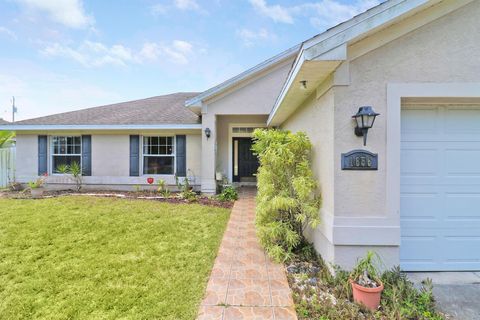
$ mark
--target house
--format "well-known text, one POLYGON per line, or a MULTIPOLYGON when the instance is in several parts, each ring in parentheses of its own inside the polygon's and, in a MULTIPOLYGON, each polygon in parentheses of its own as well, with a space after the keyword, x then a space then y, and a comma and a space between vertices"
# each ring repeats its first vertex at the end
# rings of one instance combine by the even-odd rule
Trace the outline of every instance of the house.
POLYGON ((9 122, 1 118, 0 119, 0 125, 4 125, 9 124, 9 122))
POLYGON ((413 271, 480 270, 480 106, 480 0, 389 0, 292 48, 221 84, 202 93, 181 93, 22 121, 3 127, 17 132, 17 178, 24 183, 45 172, 54 174, 48 181, 53 185, 68 182, 60 175, 55 174, 55 164, 81 161, 87 186, 127 188, 146 183, 146 177, 161 177, 173 184, 173 174, 189 177, 204 193, 215 193, 216 172, 223 172, 231 182, 253 183, 256 161, 250 150, 252 129, 262 127, 278 127, 294 131, 306 131, 313 144, 313 167, 322 191, 321 227, 309 234, 316 248, 326 260, 348 268, 369 248, 375 249, 383 258, 387 266, 400 264, 403 269, 413 271), (365 141, 355 134, 355 122, 352 118, 361 106, 371 106, 379 114, 365 141))

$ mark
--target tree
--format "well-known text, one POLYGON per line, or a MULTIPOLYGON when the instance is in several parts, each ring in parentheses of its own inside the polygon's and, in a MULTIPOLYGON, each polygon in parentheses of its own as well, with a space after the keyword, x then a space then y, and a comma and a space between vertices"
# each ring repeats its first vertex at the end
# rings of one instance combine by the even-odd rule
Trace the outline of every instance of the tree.
POLYGON ((0 131, 0 148, 2 148, 9 147, 13 142, 13 138, 15 137, 15 133, 10 131, 0 131))
POLYGON ((317 184, 310 166, 311 143, 306 134, 302 132, 292 133, 288 131, 258 129, 253 133, 254 139, 253 151, 257 154, 260 164, 257 176, 258 191, 257 196, 256 226, 259 239, 269 255, 277 261, 286 261, 291 257, 294 249, 307 242, 304 236, 304 232, 307 227, 315 228, 320 223, 319 212, 321 204, 320 198, 317 192, 317 184))

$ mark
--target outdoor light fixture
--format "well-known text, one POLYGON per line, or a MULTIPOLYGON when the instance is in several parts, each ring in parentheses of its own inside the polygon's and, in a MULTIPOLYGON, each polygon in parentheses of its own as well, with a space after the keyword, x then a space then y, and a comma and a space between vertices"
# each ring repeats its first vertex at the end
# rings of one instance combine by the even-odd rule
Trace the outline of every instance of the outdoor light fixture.
POLYGON ((371 106, 362 106, 354 116, 351 117, 356 120, 355 134, 360 137, 363 136, 364 147, 366 146, 367 136, 368 130, 373 126, 375 119, 379 114, 375 112, 371 106))
POLYGON ((211 131, 210 128, 207 127, 204 131, 205 133, 206 138, 209 139, 211 135, 211 131))
POLYGON ((302 80, 301 82, 300 80, 300 85, 301 85, 300 89, 305 90, 307 89, 307 82, 306 80, 302 80))

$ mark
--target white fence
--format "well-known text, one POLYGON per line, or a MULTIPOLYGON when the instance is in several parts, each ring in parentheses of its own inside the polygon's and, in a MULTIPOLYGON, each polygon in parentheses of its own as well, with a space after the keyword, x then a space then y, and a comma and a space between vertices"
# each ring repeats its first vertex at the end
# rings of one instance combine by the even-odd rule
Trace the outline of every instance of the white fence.
POLYGON ((0 189, 8 186, 11 181, 12 183, 15 179, 15 148, 0 148, 0 189))

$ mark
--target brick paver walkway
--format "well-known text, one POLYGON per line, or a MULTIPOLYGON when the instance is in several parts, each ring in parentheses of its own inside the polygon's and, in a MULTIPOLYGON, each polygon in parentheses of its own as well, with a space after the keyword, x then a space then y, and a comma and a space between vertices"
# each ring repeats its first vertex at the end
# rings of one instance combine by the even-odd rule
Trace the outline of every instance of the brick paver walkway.
POLYGON ((271 261, 260 246, 256 236, 254 223, 255 213, 255 189, 241 188, 240 193, 240 198, 235 204, 210 277, 204 298, 199 309, 198 319, 217 319, 221 320, 246 319, 256 319, 260 320, 267 319, 286 320, 297 319, 294 309, 291 293, 283 266, 271 261))

